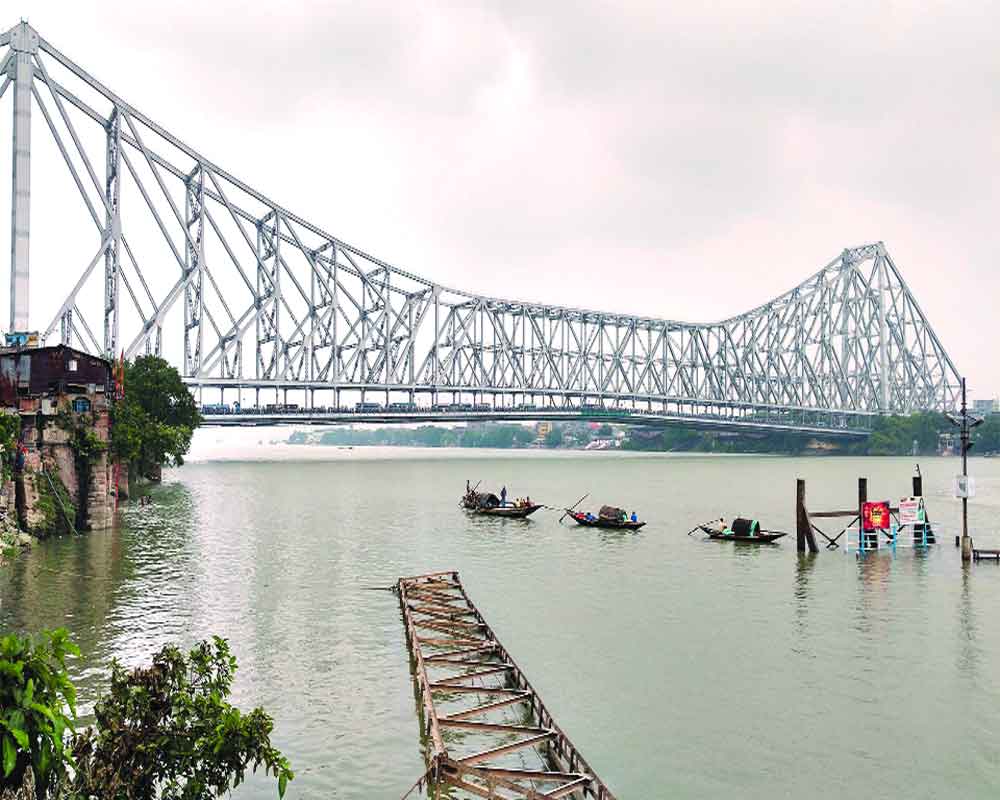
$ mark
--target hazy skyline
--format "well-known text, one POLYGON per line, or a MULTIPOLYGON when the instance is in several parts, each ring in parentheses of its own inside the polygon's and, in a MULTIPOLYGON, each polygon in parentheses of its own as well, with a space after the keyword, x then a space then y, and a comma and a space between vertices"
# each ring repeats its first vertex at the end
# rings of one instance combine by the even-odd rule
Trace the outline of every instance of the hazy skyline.
POLYGON ((883 240, 976 398, 1000 394, 1000 363, 993 353, 993 303, 999 296, 996 173, 1000 157, 994 87, 1000 74, 997 11, 986 5, 839 4, 825 9, 778 3, 665 8, 640 4, 422 4, 283 4, 279 13, 228 2, 178 4, 152 11, 130 3, 15 3, 5 29, 24 15, 43 36, 123 97, 220 165, 290 209, 389 262, 455 287, 489 294, 693 321, 715 321, 749 309, 801 282, 846 247, 883 240))

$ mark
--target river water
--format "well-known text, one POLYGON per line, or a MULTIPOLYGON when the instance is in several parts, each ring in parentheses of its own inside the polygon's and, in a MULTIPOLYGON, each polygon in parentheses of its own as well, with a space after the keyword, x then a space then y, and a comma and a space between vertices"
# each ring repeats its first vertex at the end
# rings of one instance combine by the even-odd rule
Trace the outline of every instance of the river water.
MULTIPOLYGON (((922 459, 929 513, 949 529, 931 552, 797 555, 793 536, 772 547, 740 547, 684 534, 700 520, 752 514, 774 529, 793 531, 795 478, 806 477, 810 509, 849 508, 856 502, 857 476, 868 476, 872 500, 909 494, 912 459, 789 458, 297 447, 269 444, 259 431, 239 439, 199 431, 191 463, 167 473, 151 507, 127 506, 115 530, 45 542, 0 571, 0 630, 67 626, 85 654, 72 668, 85 704, 92 704, 112 657, 137 665, 167 641, 187 644, 214 633, 228 637, 240 664, 235 695, 241 708, 260 704, 276 718, 275 739, 297 771, 288 798, 398 798, 425 770, 404 634, 396 596, 364 587, 389 586, 398 576, 457 568, 468 591, 582 753, 619 798, 897 798, 995 798, 1000 782, 1000 566, 983 562, 963 570, 953 539, 961 508, 949 495, 958 459, 922 459), (584 495, 637 510, 650 524, 638 535, 569 528, 554 510, 540 512, 527 522, 470 520, 455 504, 467 478, 557 506, 584 495)), ((969 506, 977 544, 1000 546, 1000 460, 972 459, 979 494, 969 506)), ((257 778, 234 794, 240 799, 276 797, 274 784, 257 778)))

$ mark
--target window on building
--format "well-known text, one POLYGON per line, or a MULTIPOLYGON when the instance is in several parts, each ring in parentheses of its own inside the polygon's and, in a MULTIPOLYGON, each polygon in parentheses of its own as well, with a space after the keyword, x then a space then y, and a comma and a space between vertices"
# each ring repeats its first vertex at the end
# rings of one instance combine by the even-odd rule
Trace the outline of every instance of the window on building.
POLYGON ((67 363, 67 370, 71 372, 76 372, 78 369, 78 360, 74 358, 70 358, 67 363))
POLYGON ((85 413, 91 411, 91 404, 88 398, 79 397, 72 400, 72 408, 75 413, 85 413))

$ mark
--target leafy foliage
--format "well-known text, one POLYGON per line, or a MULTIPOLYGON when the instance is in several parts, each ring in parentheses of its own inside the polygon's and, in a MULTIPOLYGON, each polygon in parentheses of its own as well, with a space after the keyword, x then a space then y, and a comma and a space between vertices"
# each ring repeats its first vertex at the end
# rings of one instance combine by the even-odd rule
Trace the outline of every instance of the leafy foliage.
POLYGON ((77 460, 92 464, 107 450, 107 446, 96 433, 93 414, 74 414, 65 407, 60 409, 56 417, 56 425, 69 434, 68 443, 77 460))
POLYGON ((283 796, 288 781, 294 777, 288 762, 270 742, 273 721, 260 707, 245 715, 227 702, 237 665, 225 640, 218 638, 200 643, 187 654, 170 645, 155 654, 151 666, 128 672, 116 662, 112 665, 111 690, 95 707, 96 726, 75 738, 73 750, 76 766, 71 790, 79 800, 210 800, 242 783, 248 766, 255 771, 260 767, 277 778, 279 797, 283 796))
POLYGON ((71 412, 67 406, 60 409, 56 417, 56 425, 68 433, 68 444, 74 455, 74 461, 77 477, 77 499, 75 515, 75 528, 81 530, 88 529, 88 499, 92 481, 93 465, 107 449, 107 444, 96 434, 94 414, 79 414, 71 412))
POLYGON ((138 476, 153 477, 160 465, 182 465, 184 456, 188 451, 194 430, 201 422, 201 416, 194 399, 183 383, 178 371, 163 359, 155 356, 145 356, 125 365, 124 375, 125 397, 113 404, 112 451, 117 457, 127 460, 138 476))
POLYGON ((2 776, 0 780, 0 791, 21 787, 26 769, 30 766, 34 774, 36 797, 43 798, 65 776, 67 764, 72 764, 64 750, 64 733, 72 730, 75 717, 75 690, 67 675, 65 660, 68 655, 79 656, 79 650, 69 639, 66 629, 43 631, 38 637, 23 637, 13 634, 0 638, 0 731, 2 754, 2 776))
POLYGON ((983 424, 975 429, 974 433, 975 447, 974 451, 978 456, 987 453, 1000 453, 1000 414, 994 413, 986 417, 983 424))
MULTIPOLYGON (((532 442, 535 436, 532 430, 521 425, 489 423, 461 428, 449 428, 431 425, 423 425, 413 429, 400 427, 369 429, 336 428, 323 433, 319 440, 319 444, 345 446, 386 445, 436 447, 464 447, 507 448, 524 446, 532 442)), ((303 444, 309 439, 304 432, 293 432, 287 441, 292 444, 303 444)))
POLYGON ((907 416, 885 416, 876 418, 871 435, 866 442, 860 443, 854 447, 854 451, 868 455, 907 455, 912 453, 915 441, 918 454, 934 454, 937 448, 939 433, 952 431, 954 426, 940 413, 921 413, 907 416))
POLYGON ((34 535, 40 536, 75 533, 79 509, 71 497, 67 488, 56 470, 46 470, 46 472, 37 472, 30 475, 36 494, 35 510, 39 513, 39 520, 31 530, 34 535))
POLYGON ((2 479, 5 481, 10 479, 13 473, 14 461, 21 428, 21 419, 19 413, 1 413, 0 418, 0 447, 2 447, 2 479))

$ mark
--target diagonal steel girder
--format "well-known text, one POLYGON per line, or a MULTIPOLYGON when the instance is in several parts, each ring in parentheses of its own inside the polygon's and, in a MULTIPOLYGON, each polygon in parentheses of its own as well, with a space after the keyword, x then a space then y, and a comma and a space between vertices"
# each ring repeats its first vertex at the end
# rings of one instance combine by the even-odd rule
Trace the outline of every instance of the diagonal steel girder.
MULTIPOLYGON (((124 100, 23 23, 0 38, 1 96, 12 85, 23 133, 26 113, 37 108, 82 204, 98 233, 77 261, 88 265, 73 281, 46 333, 74 334, 83 347, 131 357, 165 340, 174 343, 179 367, 191 385, 308 387, 308 391, 375 390, 436 399, 440 393, 557 408, 591 404, 741 420, 758 418, 793 427, 824 418, 832 425, 855 424, 863 415, 951 409, 956 403, 960 375, 883 243, 847 248, 791 291, 729 319, 701 324, 483 296, 444 286, 386 262, 307 221, 223 169, 124 100), (102 304, 91 306, 86 289, 104 259, 102 304), (100 136, 85 135, 84 126, 97 126, 100 136), (140 229, 155 232, 138 245, 140 229)), ((23 245, 11 262, 19 281, 27 272, 27 215, 15 216, 14 229, 23 245)), ((25 192, 23 169, 13 188, 25 192)), ((23 135, 14 144, 25 158, 23 135)))

